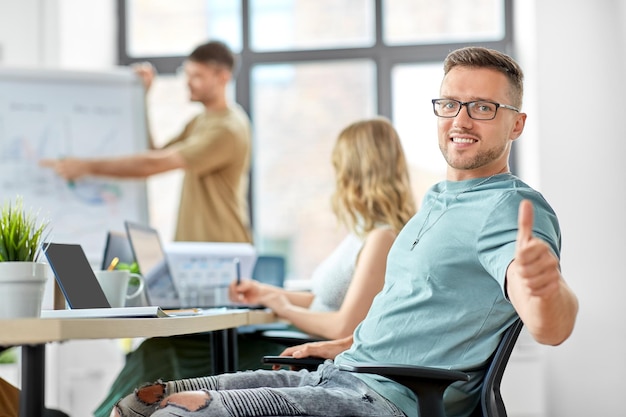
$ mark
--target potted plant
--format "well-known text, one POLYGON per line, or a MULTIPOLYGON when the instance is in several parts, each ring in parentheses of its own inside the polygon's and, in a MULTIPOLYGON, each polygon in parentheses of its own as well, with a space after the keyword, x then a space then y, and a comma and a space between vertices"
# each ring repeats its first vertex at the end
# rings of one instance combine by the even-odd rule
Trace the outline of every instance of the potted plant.
POLYGON ((39 220, 37 215, 31 210, 25 210, 22 197, 18 196, 13 204, 9 201, 5 203, 0 213, 0 318, 40 317, 40 315, 48 268, 46 264, 38 261, 41 250, 41 244, 47 236, 49 222, 45 220, 39 220))

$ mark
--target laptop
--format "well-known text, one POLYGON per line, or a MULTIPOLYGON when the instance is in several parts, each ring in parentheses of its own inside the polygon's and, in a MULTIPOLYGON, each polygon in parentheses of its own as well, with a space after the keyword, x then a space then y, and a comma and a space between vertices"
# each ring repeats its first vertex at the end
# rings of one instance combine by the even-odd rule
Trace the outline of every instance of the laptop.
POLYGON ((118 231, 109 231, 107 234, 102 260, 101 267, 102 270, 106 270, 109 266, 114 258, 118 258, 120 263, 132 264, 134 261, 132 250, 126 233, 118 231))
POLYGON ((42 311, 42 317, 160 317, 165 315, 157 306, 111 308, 109 303, 103 291, 81 246, 76 244, 44 243, 44 253, 70 309, 66 310, 52 310, 42 311))
POLYGON ((236 279, 238 264, 236 257, 229 256, 221 257, 210 263, 203 263, 206 274, 202 275, 195 274, 187 276, 182 273, 178 276, 174 274, 163 245, 158 231, 148 225, 126 221, 125 226, 134 258, 144 279, 149 303, 160 307, 165 310, 172 310, 184 308, 195 308, 206 309, 223 307, 234 308, 262 308, 264 306, 233 302, 228 298, 228 286, 232 280, 236 279), (194 295, 193 299, 181 299, 181 295, 185 296, 194 295), (192 284, 194 289, 189 289, 192 284))
POLYGON ((127 237, 134 259, 137 263, 140 273, 144 279, 147 300, 151 304, 157 305, 164 309, 180 309, 182 305, 179 291, 169 268, 160 238, 156 230, 145 225, 126 221, 125 225, 127 237))

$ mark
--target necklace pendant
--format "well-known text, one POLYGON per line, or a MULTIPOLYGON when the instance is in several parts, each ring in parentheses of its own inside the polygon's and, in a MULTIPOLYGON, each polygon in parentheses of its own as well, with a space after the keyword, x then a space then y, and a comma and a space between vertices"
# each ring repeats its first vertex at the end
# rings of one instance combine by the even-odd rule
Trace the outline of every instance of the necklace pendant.
POLYGON ((414 248, 419 242, 419 238, 416 238, 412 245, 410 249, 411 252, 414 248))

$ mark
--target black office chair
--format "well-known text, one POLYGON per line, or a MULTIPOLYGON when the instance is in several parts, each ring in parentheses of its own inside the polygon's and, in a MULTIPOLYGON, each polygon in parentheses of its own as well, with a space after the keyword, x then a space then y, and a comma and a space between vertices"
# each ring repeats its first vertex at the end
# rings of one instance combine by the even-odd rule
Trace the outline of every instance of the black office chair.
MULTIPOLYGON (((469 381, 469 375, 463 372, 417 366, 374 364, 347 364, 339 366, 342 370, 360 373, 379 374, 404 385, 411 389, 419 399, 418 404, 418 415, 426 417, 446 417, 443 402, 443 393, 450 384, 456 381, 469 381)), ((472 412, 471 417, 507 417, 506 409, 500 391, 500 387, 503 374, 513 349, 523 325, 521 320, 517 319, 504 334, 488 365, 481 391, 480 402, 472 412)), ((263 363, 278 363, 298 368, 315 369, 324 359, 319 359, 318 364, 300 365, 297 359, 290 358, 288 362, 283 357, 280 362, 274 362, 272 357, 264 357, 263 363)))
POLYGON ((295 330, 287 330, 278 329, 274 330, 264 330, 257 335, 261 339, 269 341, 288 347, 311 342, 327 340, 326 339, 295 330))
POLYGON ((285 261, 284 257, 275 255, 259 255, 256 260, 252 274, 252 279, 264 283, 273 285, 279 287, 284 287, 285 271, 285 261))
POLYGON ((523 326, 523 322, 518 318, 509 328, 503 336, 496 350, 493 355, 489 366, 487 370, 481 391, 481 397, 480 402, 474 411, 471 417, 506 417, 507 414, 501 394, 500 389, 502 378, 512 352, 523 326))

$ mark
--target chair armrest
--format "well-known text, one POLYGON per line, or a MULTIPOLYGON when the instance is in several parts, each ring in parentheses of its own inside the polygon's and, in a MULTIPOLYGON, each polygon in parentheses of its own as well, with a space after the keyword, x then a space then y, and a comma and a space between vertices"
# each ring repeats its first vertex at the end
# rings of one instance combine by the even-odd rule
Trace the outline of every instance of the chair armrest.
POLYGON ((470 376, 463 372, 443 369, 418 366, 387 364, 347 363, 338 366, 342 370, 357 373, 361 373, 374 374, 386 377, 405 386, 413 391, 418 398, 418 407, 420 416, 438 417, 445 417, 445 412, 443 404, 443 394, 446 388, 452 383, 458 381, 469 381, 470 376))
POLYGON ((367 373, 385 376, 391 379, 393 377, 407 377, 447 381, 450 383, 457 381, 469 381, 469 375, 463 372, 438 368, 426 367, 410 365, 380 364, 352 363, 338 365, 341 370, 359 373, 367 373))
POLYGON ((316 370, 325 360, 324 358, 314 357, 298 358, 294 358, 290 356, 264 356, 261 361, 266 364, 272 364, 287 365, 296 370, 301 369, 316 370))

